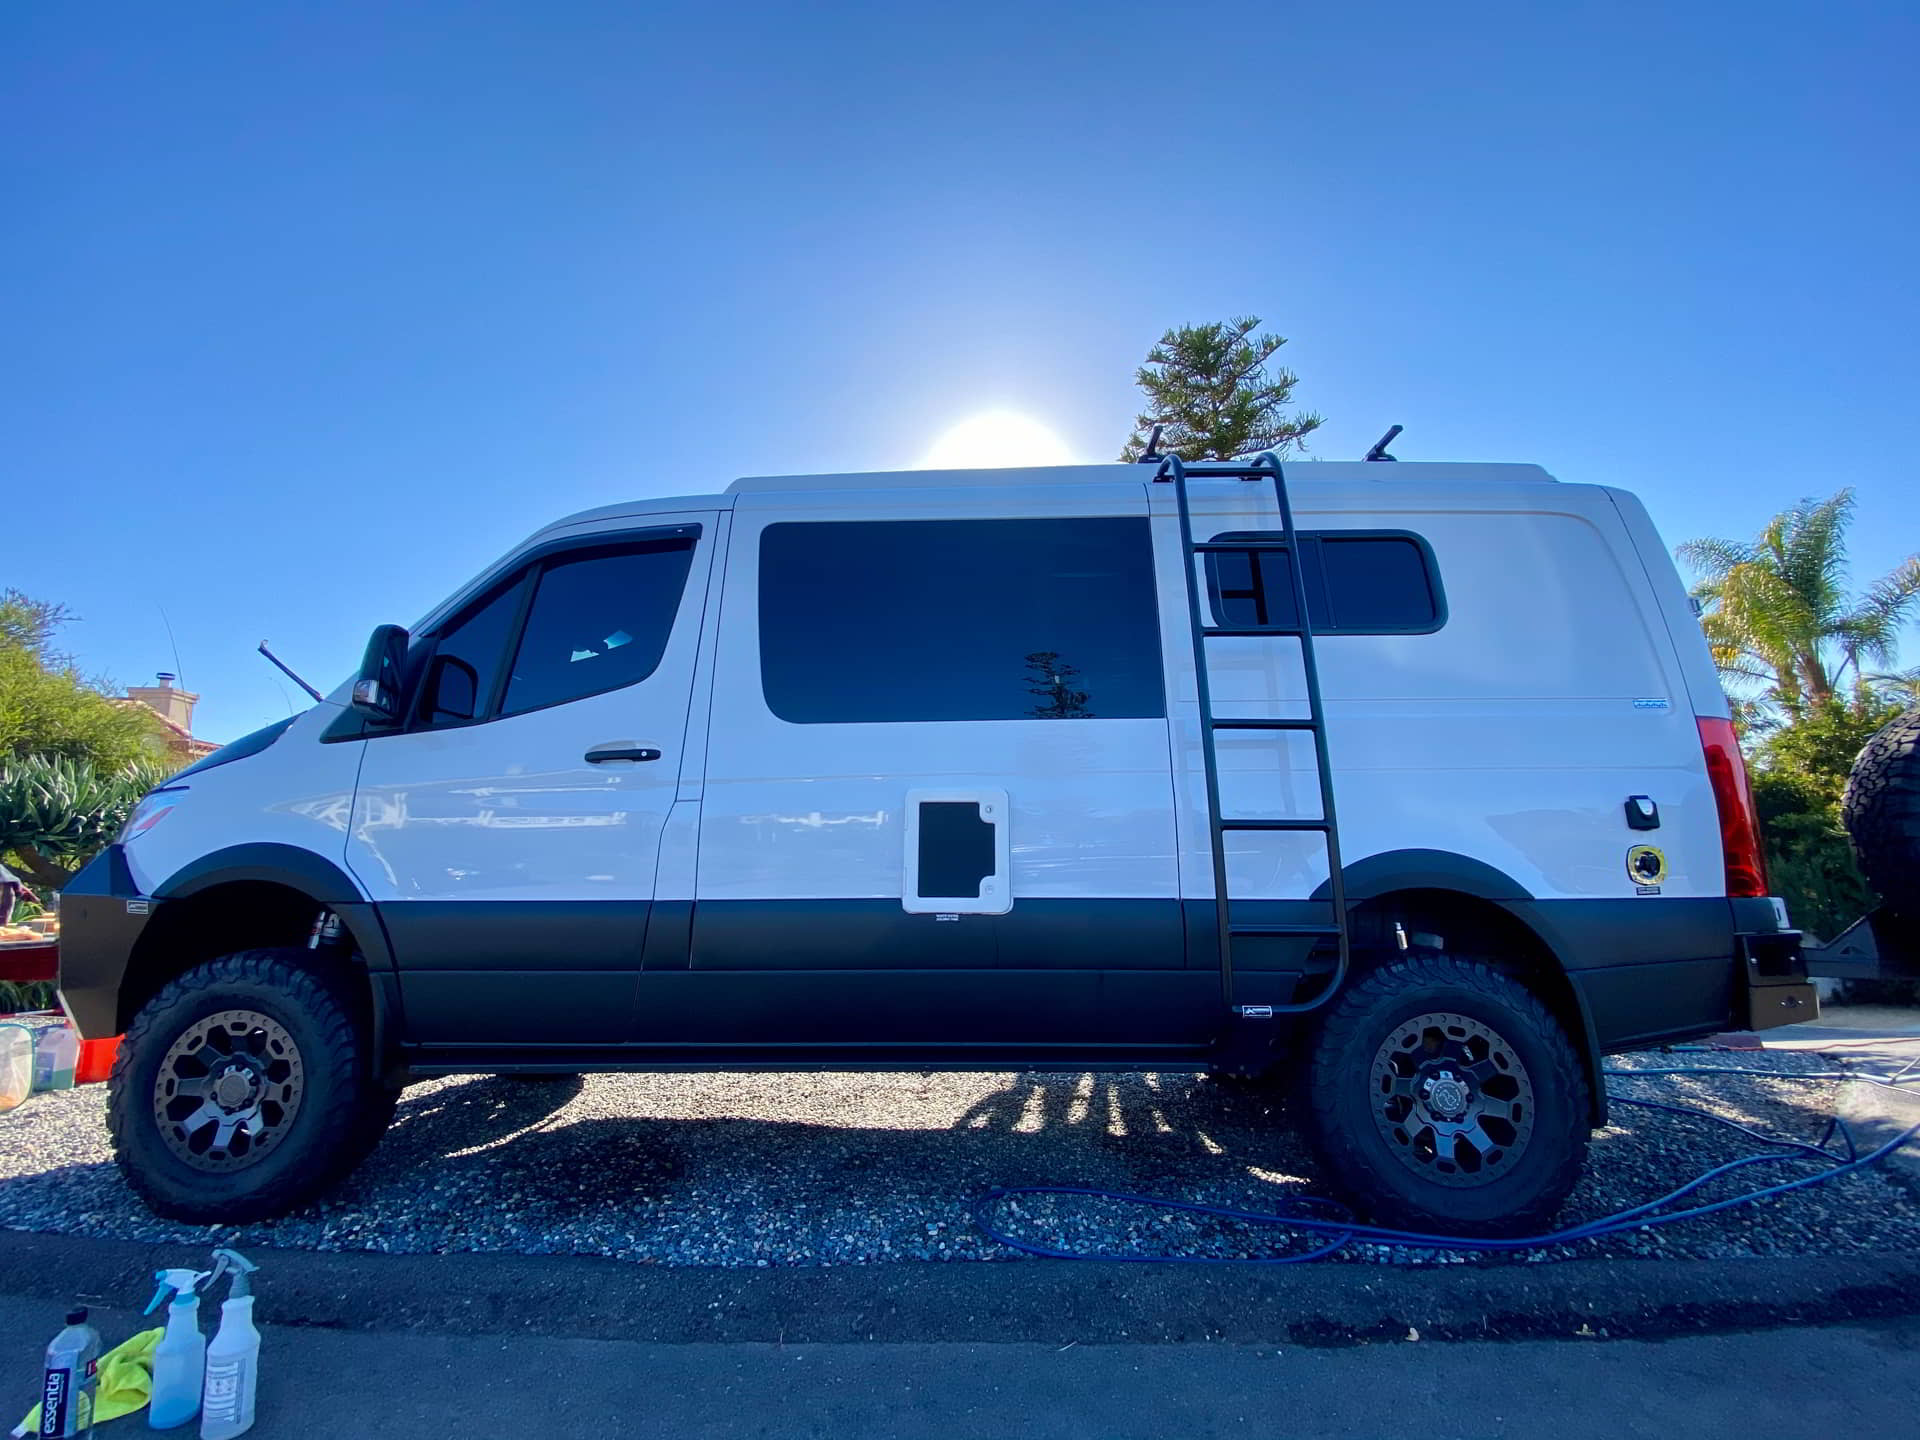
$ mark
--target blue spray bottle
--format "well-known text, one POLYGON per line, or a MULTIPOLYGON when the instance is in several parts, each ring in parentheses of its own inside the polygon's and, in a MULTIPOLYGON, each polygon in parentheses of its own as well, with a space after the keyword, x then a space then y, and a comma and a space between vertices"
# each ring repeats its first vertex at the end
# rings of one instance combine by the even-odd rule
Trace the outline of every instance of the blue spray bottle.
POLYGON ((172 1293, 165 1333, 154 1351, 149 1423, 156 1430, 172 1429, 192 1421, 200 1410, 207 1344, 199 1324, 199 1287, 212 1273, 179 1268, 156 1271, 158 1288, 145 1313, 151 1314, 172 1293))

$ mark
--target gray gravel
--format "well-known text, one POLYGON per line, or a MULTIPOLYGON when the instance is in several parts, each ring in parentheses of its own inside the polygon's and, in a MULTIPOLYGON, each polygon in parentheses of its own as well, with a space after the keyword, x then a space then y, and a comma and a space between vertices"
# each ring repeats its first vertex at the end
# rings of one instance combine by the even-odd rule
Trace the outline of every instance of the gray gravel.
MULTIPOLYGON (((972 1206, 991 1187, 1068 1183, 1270 1211, 1317 1192, 1314 1162, 1280 1121, 1273 1093, 1184 1074, 605 1075, 541 1082, 467 1076, 420 1082, 404 1094, 395 1126, 367 1164, 327 1200, 280 1220, 232 1231, 158 1221, 136 1201, 111 1163, 104 1126, 104 1086, 38 1097, 0 1120, 0 1227, 203 1245, 216 1235, 263 1246, 347 1251, 577 1253, 668 1265, 808 1266, 918 1259, 1017 1259, 974 1229, 972 1206)), ((1665 1229, 1525 1254, 1523 1260, 1601 1254, 1710 1258, 1920 1249, 1920 1201, 1900 1178, 1871 1169, 1813 1189, 1665 1229)), ((1235 1257, 1283 1254, 1305 1246, 1282 1231, 1073 1198, 1020 1200, 1001 1213, 1009 1229, 1043 1244, 1116 1253, 1235 1257)), ((1572 1224, 1640 1203, 1754 1146, 1707 1122, 1615 1106, 1615 1124, 1594 1136, 1587 1175, 1562 1218, 1572 1224)), ((1819 1139, 1839 1086, 1732 1077, 1613 1081, 1617 1093, 1694 1105, 1773 1132, 1819 1139)), ((1615 1059, 1616 1065, 1735 1064, 1804 1072, 1833 1068, 1818 1054, 1772 1053, 1731 1056, 1649 1054, 1615 1059)), ((1788 1164, 1751 1167, 1700 1192, 1709 1201, 1807 1169, 1788 1164)), ((1447 1264, 1468 1254, 1351 1246, 1340 1260, 1447 1264)))

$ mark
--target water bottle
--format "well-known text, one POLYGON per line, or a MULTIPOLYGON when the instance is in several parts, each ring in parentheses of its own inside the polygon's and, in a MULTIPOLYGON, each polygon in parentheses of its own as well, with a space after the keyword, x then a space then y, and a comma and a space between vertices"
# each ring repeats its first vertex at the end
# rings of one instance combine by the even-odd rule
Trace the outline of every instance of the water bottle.
POLYGON ((64 1440, 91 1435, 98 1380, 98 1366, 102 1348, 99 1333, 86 1323, 88 1312, 83 1306, 68 1312, 65 1327, 47 1347, 38 1435, 44 1440, 64 1440))
POLYGON ((33 1089, 37 1092, 73 1088, 80 1043, 78 1036, 68 1025, 55 1025, 41 1031, 35 1040, 33 1089))

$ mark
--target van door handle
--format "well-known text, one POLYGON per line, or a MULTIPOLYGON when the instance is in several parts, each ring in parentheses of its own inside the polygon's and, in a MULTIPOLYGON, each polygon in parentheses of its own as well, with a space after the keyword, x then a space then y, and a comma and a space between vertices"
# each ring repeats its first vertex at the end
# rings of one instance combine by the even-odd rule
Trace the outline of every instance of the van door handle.
POLYGON ((599 764, 614 761, 654 761, 661 758, 662 752, 656 748, 639 746, 629 742, 610 742, 592 747, 585 752, 584 758, 587 763, 599 764))

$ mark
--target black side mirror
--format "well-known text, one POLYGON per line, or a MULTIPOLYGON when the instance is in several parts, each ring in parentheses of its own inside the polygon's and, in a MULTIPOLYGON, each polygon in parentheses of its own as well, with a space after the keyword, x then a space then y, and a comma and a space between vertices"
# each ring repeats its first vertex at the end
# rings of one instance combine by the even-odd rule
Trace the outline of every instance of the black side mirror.
POLYGON ((406 628, 395 625, 380 625, 372 632, 352 692, 352 707, 379 723, 392 724, 399 720, 402 702, 404 664, 409 638, 406 628))
POLYGON ((467 662, 451 655, 435 657, 422 701, 422 711, 428 724, 469 721, 475 718, 480 704, 478 672, 467 662))

